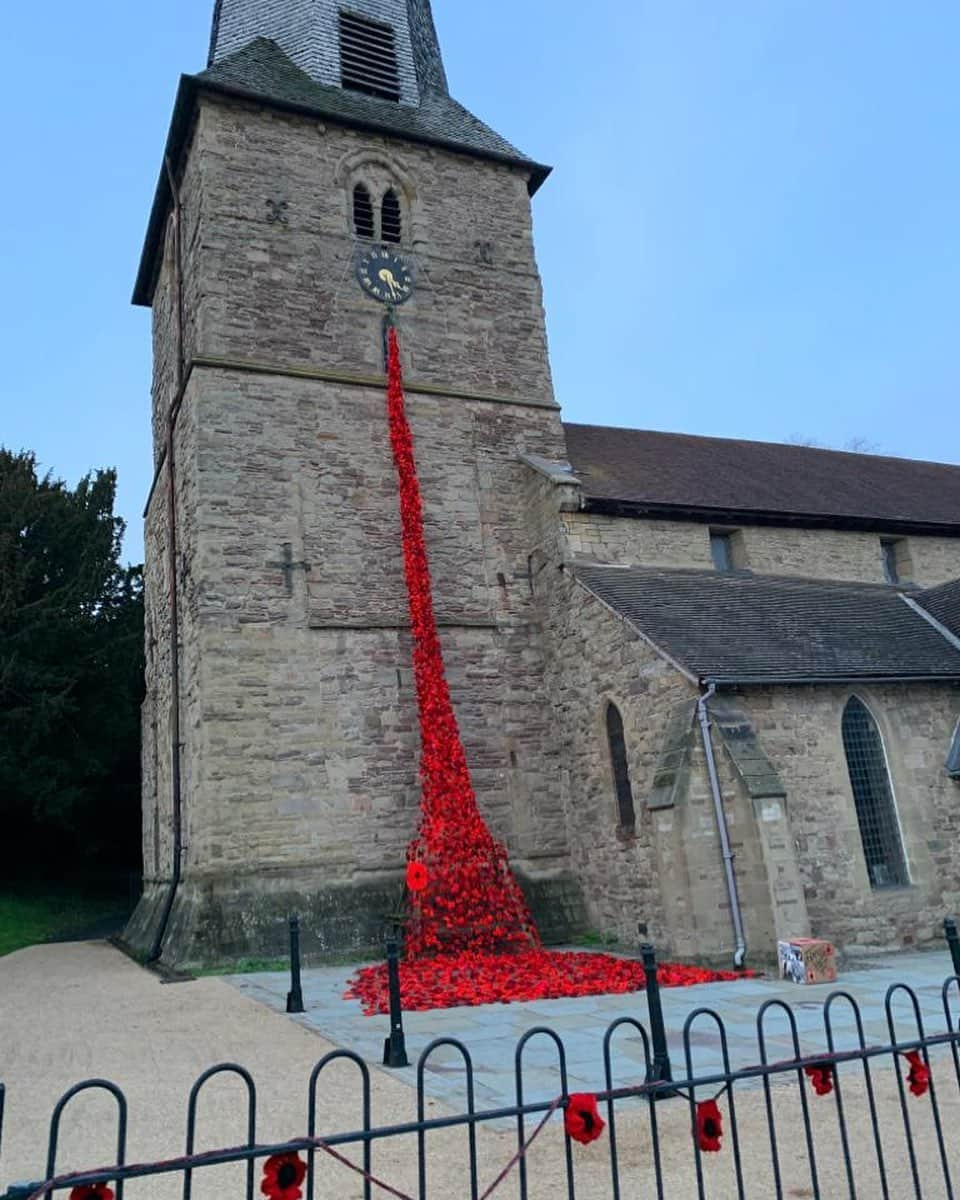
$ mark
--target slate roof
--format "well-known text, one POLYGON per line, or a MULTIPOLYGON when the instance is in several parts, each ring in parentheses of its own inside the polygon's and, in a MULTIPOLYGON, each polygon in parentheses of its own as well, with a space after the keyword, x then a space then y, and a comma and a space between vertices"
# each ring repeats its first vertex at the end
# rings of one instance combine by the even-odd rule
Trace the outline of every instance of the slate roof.
POLYGON ((914 598, 931 616, 952 633, 960 638, 960 578, 932 589, 928 589, 918 594, 914 598))
POLYGON ((257 38, 239 52, 214 64, 195 77, 198 83, 243 92, 259 99, 290 104, 316 115, 417 140, 442 144, 465 153, 501 159, 545 171, 440 89, 425 90, 418 107, 318 83, 294 64, 275 43, 265 38, 257 38))
POLYGON ((612 567, 577 563, 573 567, 576 578, 686 670, 703 682, 738 683, 920 679, 960 680, 960 652, 945 639, 890 586, 692 570, 612 567))
POLYGON ((771 443, 745 441, 565 423, 569 461, 582 483, 586 505, 600 511, 679 514, 698 519, 856 528, 909 532, 946 532, 960 535, 960 466, 771 443))
MULTIPOLYGON (((460 153, 516 165, 529 171, 529 189, 532 195, 547 177, 551 169, 527 157, 440 89, 425 89, 418 107, 319 84, 293 63, 273 41, 259 37, 237 53, 218 61, 197 75, 182 75, 166 150, 171 162, 178 163, 189 129, 197 95, 203 91, 242 98, 351 126, 438 146, 460 153)), ((133 296, 133 303, 150 305, 162 241, 163 225, 170 201, 169 185, 165 173, 161 171, 133 296)))

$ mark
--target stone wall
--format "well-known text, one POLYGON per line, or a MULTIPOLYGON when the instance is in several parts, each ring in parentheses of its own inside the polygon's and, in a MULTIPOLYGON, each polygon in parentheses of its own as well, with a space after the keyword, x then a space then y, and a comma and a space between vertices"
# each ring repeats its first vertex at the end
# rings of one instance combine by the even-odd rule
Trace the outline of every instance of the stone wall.
MULTIPOLYGON (((757 573, 885 583, 879 533, 754 526, 740 528, 744 567, 757 573)), ((568 514, 564 517, 570 549, 574 556, 592 561, 650 566, 712 569, 709 524, 658 519, 613 517, 584 512, 568 514)), ((960 539, 912 536, 907 541, 912 570, 904 580, 926 588, 960 577, 960 539)))
MULTIPOLYGON (((912 883, 908 888, 872 889, 867 875, 841 734, 842 711, 852 692, 848 687, 773 687, 724 692, 714 702, 718 716, 737 736, 725 739, 714 722, 713 741, 733 847, 751 962, 772 959, 777 937, 815 935, 829 938, 844 950, 875 950, 937 942, 943 917, 960 906, 960 783, 948 779, 943 765, 960 712, 960 688, 947 684, 906 684, 857 689, 879 724, 888 760, 912 883)), ((670 953, 703 959, 728 954, 733 945, 716 828, 702 744, 694 728, 680 759, 676 717, 691 718, 697 686, 661 659, 633 628, 572 579, 564 566, 573 550, 591 553, 578 538, 586 522, 573 510, 578 492, 531 471, 527 504, 544 554, 535 578, 549 639, 548 684, 561 736, 562 789, 573 868, 582 885, 591 919, 598 929, 632 941, 639 920, 670 953), (603 713, 611 699, 623 715, 637 823, 634 837, 618 829, 617 802, 603 713), (547 536, 553 519, 558 533, 547 536)), ((647 548, 671 532, 666 522, 622 521, 623 526, 638 528, 647 548)))
MULTIPOLYGON (((144 528, 145 552, 145 697, 142 709, 142 766, 143 874, 147 883, 169 878, 172 867, 172 716, 170 606, 171 599, 169 559, 168 464, 165 459, 152 496, 144 528)), ((185 828, 189 818, 190 772, 194 767, 191 747, 198 743, 201 722, 198 594, 194 570, 198 544, 198 431, 194 412, 188 405, 183 408, 175 428, 174 445, 177 546, 177 590, 179 606, 179 658, 181 710, 181 790, 185 828)))
MULTIPOLYGON (((198 269, 203 278, 198 307, 200 353, 377 375, 382 372, 382 309, 363 294, 353 278, 352 188, 371 163, 394 179, 404 211, 404 247, 415 269, 416 293, 402 308, 406 365, 412 378, 531 403, 553 404, 540 282, 533 251, 531 209, 524 170, 284 114, 205 100, 193 142, 203 199, 203 234, 198 269), (286 201, 286 222, 270 221, 270 201, 286 201)), ((562 457, 562 432, 556 423, 556 453, 562 457)))
POLYGON ((960 710, 960 689, 950 685, 905 684, 894 686, 871 686, 854 689, 876 719, 884 741, 912 884, 906 888, 872 889, 869 884, 841 736, 842 711, 854 688, 840 687, 751 689, 743 694, 764 747, 787 787, 789 818, 813 931, 848 949, 878 950, 940 941, 943 917, 955 913, 960 900, 960 783, 948 779, 943 766, 960 710))
MULTIPOLYGON (((730 963, 734 948, 731 913, 724 878, 719 838, 703 748, 694 720, 698 687, 664 660, 629 625, 572 578, 564 566, 568 552, 569 511, 576 489, 556 485, 531 469, 527 492, 532 537, 539 535, 535 587, 544 617, 549 657, 546 683, 560 740, 560 788, 573 873, 581 884, 590 921, 597 931, 634 946, 641 923, 662 952, 684 958, 730 963), (606 705, 613 702, 623 718, 636 822, 632 833, 621 827, 605 720, 606 705), (687 752, 679 787, 663 788, 665 754, 676 744, 678 727, 687 752)), ((769 959, 777 928, 765 852, 752 801, 715 738, 726 814, 737 862, 740 895, 750 941, 769 959)))
MULTIPOLYGON (((525 178, 515 170, 239 106, 204 102, 183 184, 188 380, 177 424, 183 684, 184 876, 165 949, 166 961, 203 962, 219 944, 255 956, 293 898, 317 915, 316 897, 329 894, 329 925, 317 933, 322 950, 356 949, 382 918, 383 891, 398 895, 405 848, 416 827, 418 736, 395 473, 389 445, 383 381, 382 308, 363 296, 351 273, 354 251, 347 200, 354 172, 375 164, 401 187, 418 291, 398 314, 436 605, 453 698, 481 808, 538 895, 562 897, 555 914, 575 911, 557 778, 558 738, 546 698, 539 611, 532 597, 528 517, 519 501, 527 475, 521 453, 563 457, 562 430, 552 396, 525 178), (334 914, 350 913, 349 889, 355 889, 356 928, 345 934, 334 914), (270 222, 269 198, 286 200, 286 222, 270 222), (479 229, 491 247, 481 255, 474 243, 479 229)), ((147 590, 153 648, 144 718, 153 744, 145 786, 145 856, 154 885, 131 929, 143 943, 170 871, 169 640, 164 480, 151 502, 147 534, 147 590)), ((168 253, 156 297, 155 437, 160 438, 171 392, 173 320, 172 260, 168 253)))
POLYGON ((708 527, 692 522, 655 519, 634 519, 581 512, 564 514, 563 520, 570 553, 573 557, 596 562, 651 566, 713 568, 708 527))

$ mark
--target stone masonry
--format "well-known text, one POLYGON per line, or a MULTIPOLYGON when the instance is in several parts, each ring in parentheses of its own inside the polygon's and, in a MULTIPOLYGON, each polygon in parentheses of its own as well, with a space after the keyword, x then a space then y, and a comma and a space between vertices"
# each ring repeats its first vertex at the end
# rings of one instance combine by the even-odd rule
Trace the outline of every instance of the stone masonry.
MULTIPOLYGON (((739 530, 745 560, 739 565, 755 573, 885 583, 879 534, 865 532, 752 525, 739 530)), ((579 512, 563 516, 569 546, 573 556, 599 562, 671 567, 712 568, 708 524, 652 518, 634 519, 579 512)), ((905 540, 909 548, 909 560, 901 578, 921 587, 932 587, 960 576, 960 539, 930 536, 912 536, 905 540)))
MULTIPOLYGON (((950 684, 904 684, 860 687, 752 687, 717 694, 711 727, 751 961, 771 961, 778 937, 815 935, 829 938, 846 950, 871 951, 930 943, 942 936, 941 921, 960 904, 960 862, 957 858, 958 785, 943 771, 943 760, 960 713, 960 688, 950 684), (866 702, 882 734, 910 873, 909 887, 873 890, 867 876, 840 732, 843 708, 852 693, 866 702), (724 719, 742 722, 750 736, 730 740, 723 735, 724 719)), ((537 463, 527 479, 527 504, 536 551, 535 585, 547 636, 547 683, 561 740, 560 777, 573 870, 583 889, 592 926, 622 941, 635 941, 639 923, 667 953, 686 958, 728 963, 733 947, 732 924, 702 743, 693 717, 700 688, 630 625, 572 577, 577 558, 662 565, 709 565, 709 541, 703 524, 599 517, 582 514, 576 477, 537 463), (623 717, 636 819, 634 832, 621 830, 604 714, 611 700, 623 717)), ((838 564, 829 532, 807 540, 812 571, 830 579, 838 564)), ((800 544, 794 530, 747 529, 751 546, 800 544)), ((915 561, 923 561, 922 542, 934 544, 943 561, 960 552, 957 542, 911 538, 915 561)))
MULTIPOLYGON (((543 656, 530 589, 525 515, 515 501, 526 474, 521 453, 563 457, 562 432, 551 388, 525 178, 518 170, 237 105, 204 100, 183 178, 185 358, 190 373, 176 425, 179 595, 181 600, 184 834, 183 874, 164 954, 172 962, 262 952, 282 935, 282 917, 292 905, 312 914, 308 949, 323 953, 372 946, 398 899, 404 852, 417 820, 417 728, 394 471, 388 442, 382 375, 382 311, 354 283, 349 199, 355 179, 386 172, 402 190, 406 237, 417 274, 417 293, 401 312, 400 325, 437 608, 454 699, 482 809, 535 889, 551 879, 569 896, 562 801, 554 785, 557 741, 543 697, 543 656), (472 232, 480 227, 495 249, 493 264, 479 261, 472 232), (269 199, 285 199, 287 223, 271 221, 269 199)), ((146 705, 145 898, 129 932, 135 945, 147 944, 171 870, 165 476, 162 472, 147 519, 150 658, 146 705)), ((153 420, 159 457, 174 386, 173 259, 169 244, 154 303, 156 355, 153 420)))

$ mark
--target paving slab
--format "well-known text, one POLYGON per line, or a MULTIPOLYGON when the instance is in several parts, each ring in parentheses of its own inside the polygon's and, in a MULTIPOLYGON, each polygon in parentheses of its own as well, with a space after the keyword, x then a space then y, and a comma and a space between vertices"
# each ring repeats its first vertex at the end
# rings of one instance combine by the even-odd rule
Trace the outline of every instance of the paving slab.
MULTIPOLYGON (((768 1000, 789 1004, 802 1054, 813 1055, 826 1049, 824 1003, 831 994, 842 990, 859 1005, 866 1044, 886 1044, 890 1040, 885 1004, 889 987, 905 981, 913 988, 927 1032, 946 1029, 941 989, 952 968, 946 952, 897 953, 853 962, 835 984, 798 986, 775 978, 755 978, 661 991, 669 1049, 675 1078, 685 1074, 684 1025, 698 1008, 718 1014, 724 1024, 728 1057, 734 1070, 754 1065, 761 1060, 757 1032, 757 1012, 768 1000)), ((604 1084, 603 1041, 611 1022, 631 1017, 650 1029, 645 993, 638 993, 456 1008, 405 1014, 407 1051, 413 1065, 435 1037, 456 1038, 471 1050, 479 1104, 506 1108, 516 1102, 515 1053, 518 1040, 535 1027, 548 1026, 563 1039, 570 1083, 599 1090, 604 1084)), ((389 1023, 385 1016, 364 1017, 359 1002, 343 998, 356 967, 319 967, 302 971, 306 1012, 295 1019, 330 1042, 353 1050, 371 1064, 380 1064, 389 1023)), ((551 1040, 541 1034, 528 1041, 523 1052, 525 1094, 556 1094, 559 1054, 551 1040)), ((707 1075, 724 1069, 720 1027, 709 1013, 699 1013, 690 1024, 689 1042, 694 1072, 707 1075)), ((457 1102, 464 1094, 465 1069, 460 1059, 444 1048, 428 1059, 424 1077, 425 1095, 457 1102)), ((284 1012, 289 983, 287 973, 269 973, 226 976, 226 982, 275 1012, 284 1012)), ((612 1051, 615 1078, 621 1085, 642 1080, 645 1064, 642 1038, 628 1025, 613 1034, 612 1051)), ((789 1016, 776 1003, 767 1010, 763 1024, 768 1062, 784 1061, 795 1057, 789 1016)), ((854 1009, 841 997, 830 1006, 836 1048, 850 1048, 857 1044, 854 1009)), ((910 995, 897 990, 891 1004, 898 1038, 906 1041, 917 1035, 910 995)), ((391 1074, 414 1087, 417 1073, 413 1066, 391 1074)), ((960 1011, 960 991, 954 991, 953 1011, 960 1011)))

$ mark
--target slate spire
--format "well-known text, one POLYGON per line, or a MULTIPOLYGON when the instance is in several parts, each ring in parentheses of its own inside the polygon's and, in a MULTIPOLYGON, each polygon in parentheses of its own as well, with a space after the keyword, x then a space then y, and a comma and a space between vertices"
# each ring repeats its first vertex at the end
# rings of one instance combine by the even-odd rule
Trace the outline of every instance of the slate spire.
POLYGON ((341 88, 341 11, 393 30, 401 103, 419 106, 428 95, 448 95, 447 81, 429 0, 308 0, 215 0, 208 64, 208 68, 243 49, 259 37, 274 41, 289 59, 317 83, 341 88))
POLYGON ((415 64, 421 92, 439 92, 448 95, 448 83, 432 13, 430 0, 407 0, 408 19, 415 64))

